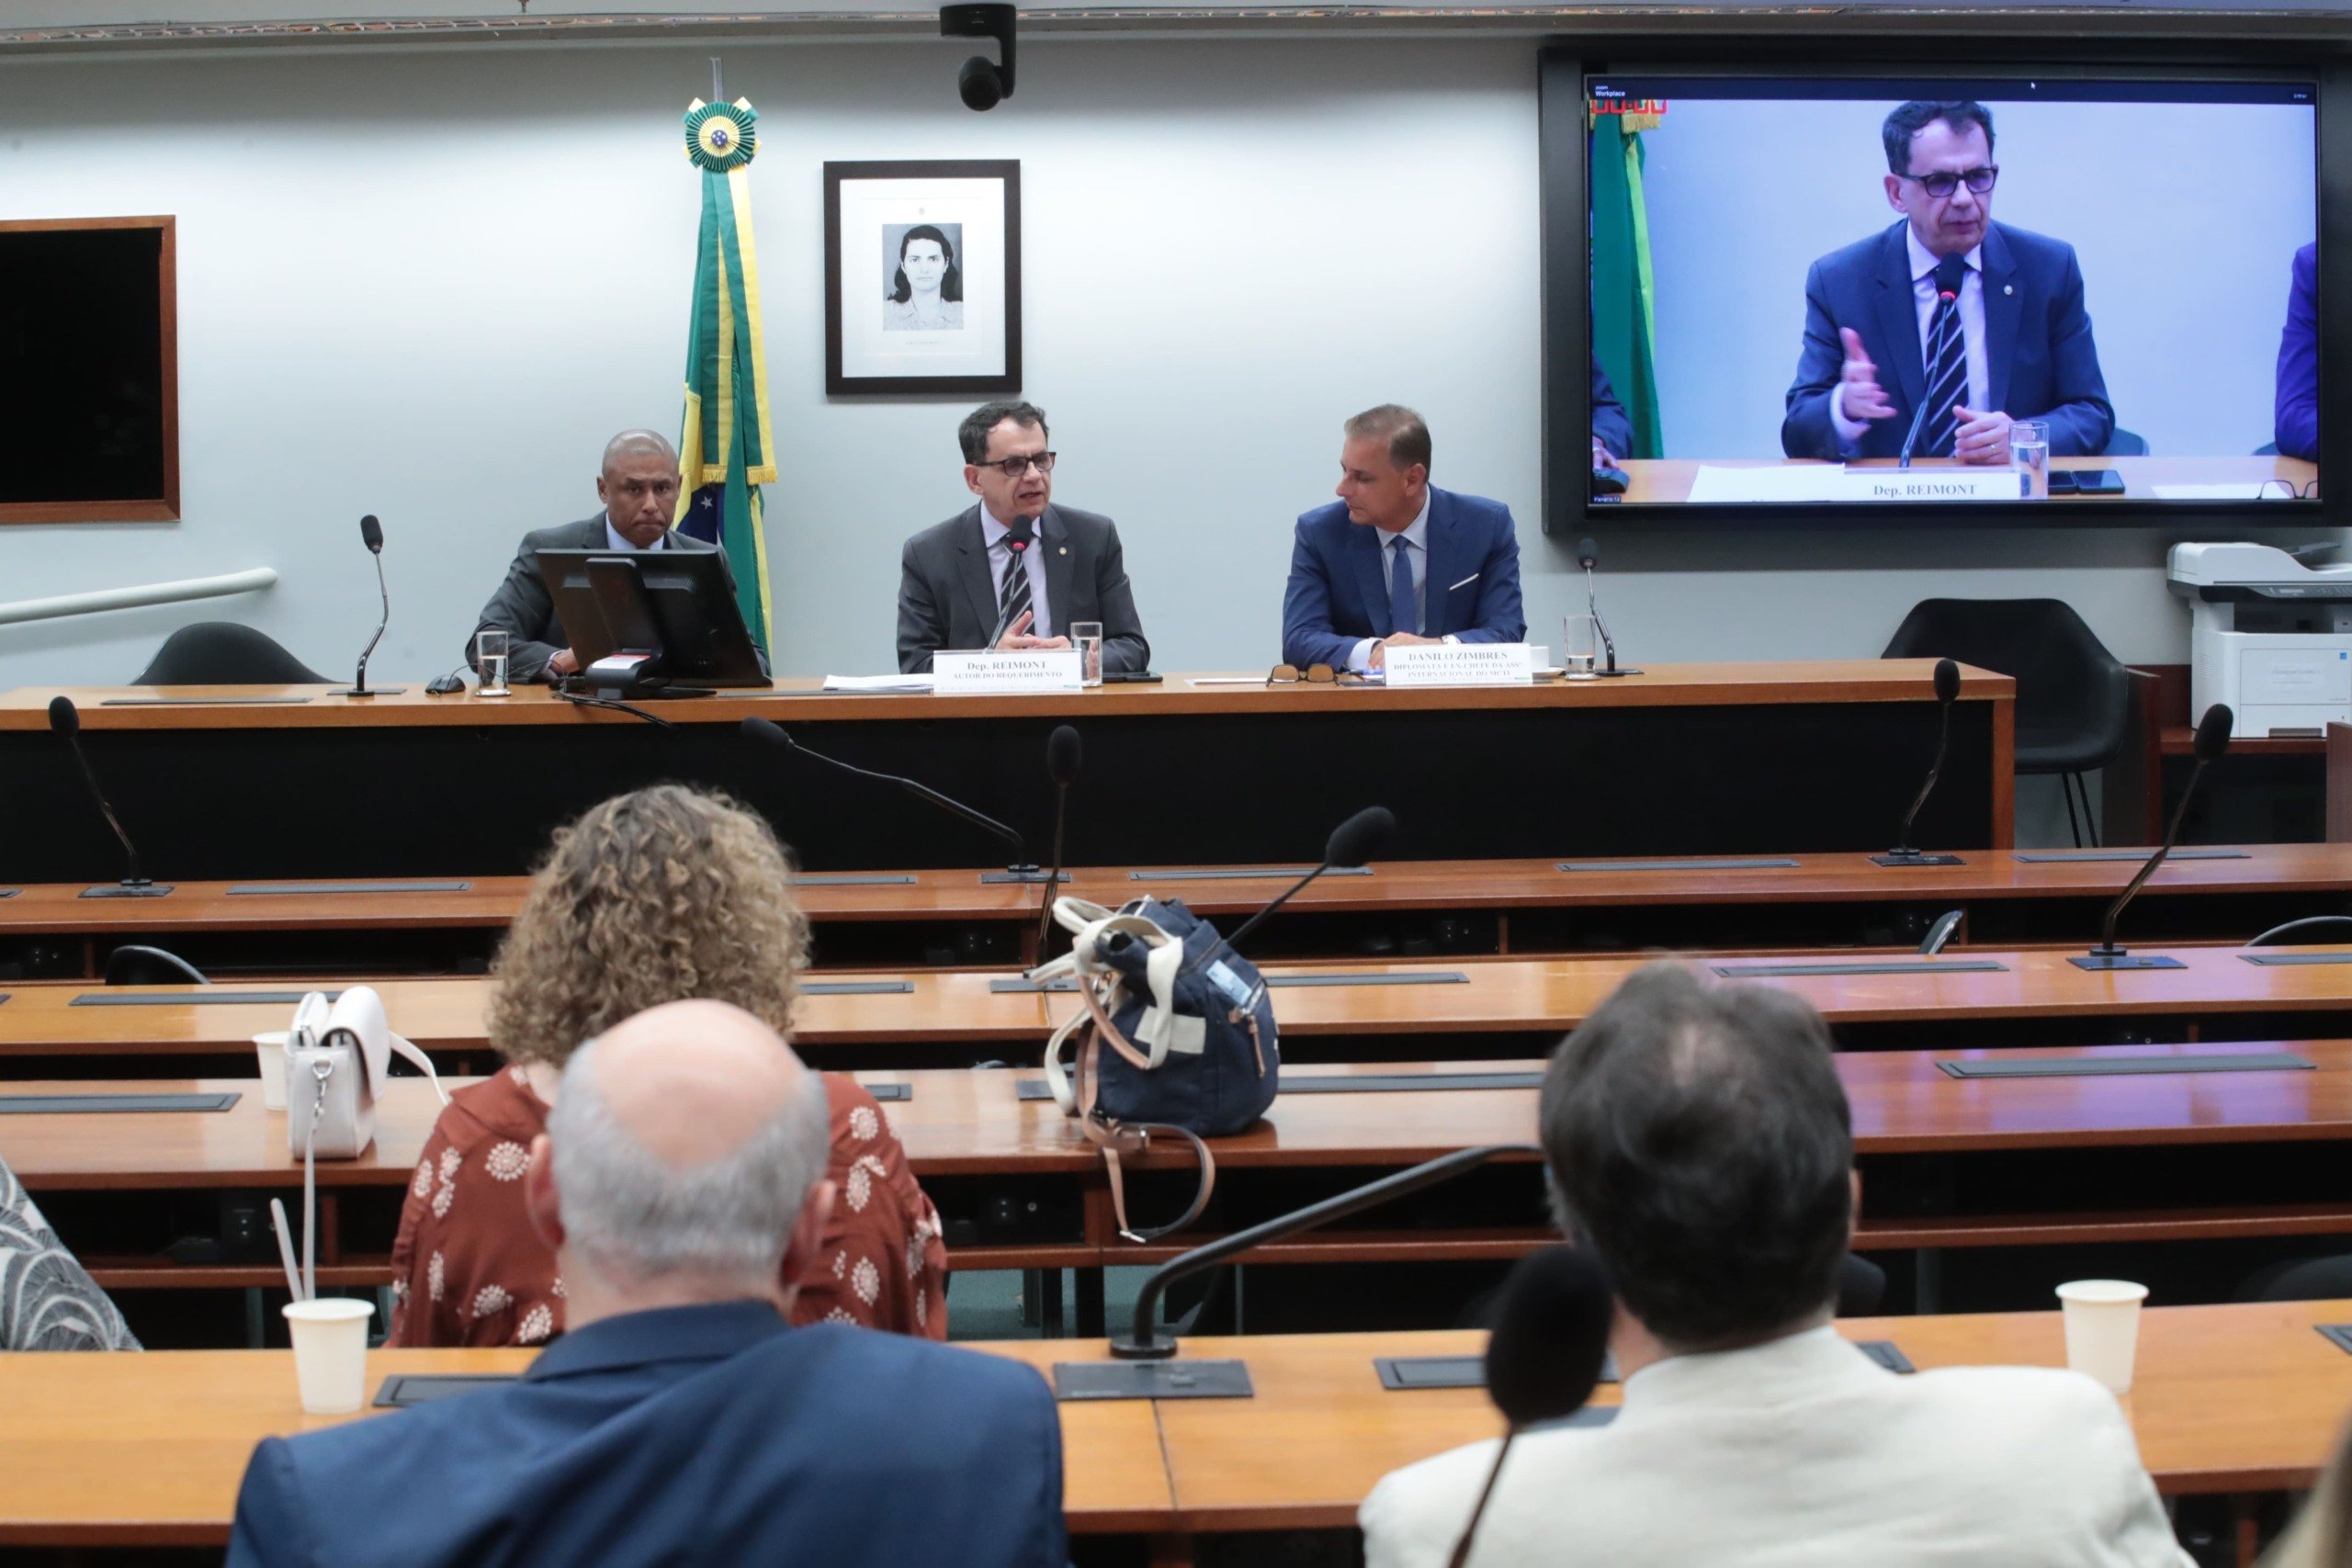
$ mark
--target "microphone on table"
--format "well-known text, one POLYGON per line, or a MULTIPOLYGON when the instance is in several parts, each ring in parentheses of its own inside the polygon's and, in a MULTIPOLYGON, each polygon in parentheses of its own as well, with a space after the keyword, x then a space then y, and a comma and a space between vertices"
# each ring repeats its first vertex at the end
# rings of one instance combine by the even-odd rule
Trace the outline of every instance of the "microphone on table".
POLYGON ((170 886, 157 886, 143 874, 136 850, 104 794, 79 742, 80 717, 73 699, 62 694, 51 699, 47 711, 51 732, 62 738, 72 750, 101 815, 116 836, 124 853, 127 874, 117 886, 85 888, 81 897, 150 897, 166 896, 174 890, 170 886))
POLYGON ((1933 691, 1939 708, 1940 724, 1939 743, 1928 773, 1903 821, 1896 848, 1884 854, 1870 857, 1874 863, 1883 866, 1957 865, 1964 863, 1961 857, 1949 854, 1928 854, 1913 846, 1913 829, 1917 816, 1937 784, 1948 752, 1952 709, 1962 687, 1957 662, 1948 658, 1939 660, 1932 670, 1933 691))
POLYGON ((1397 826, 1394 815, 1386 807, 1375 806, 1363 809, 1335 828, 1329 837, 1322 863, 1254 914, 1226 941, 1237 950, 1250 931, 1315 879, 1331 869, 1357 869, 1386 847, 1397 826))
POLYGON ((1066 724, 1057 726, 1049 736, 1047 750, 1047 771, 1057 789, 1051 867, 1044 884, 1037 938, 1038 960, 1043 963, 1057 885, 1060 881, 1064 854, 1064 833, 1068 791, 1082 770, 1082 742, 1077 728, 1066 724))
POLYGON ((379 521, 370 513, 360 518, 360 528, 363 543, 374 558, 379 579, 381 615, 378 628, 358 659, 356 680, 352 687, 336 689, 329 694, 356 697, 365 697, 381 694, 399 694, 406 688, 368 688, 367 682, 368 664, 389 624, 389 596, 381 558, 383 537, 379 521))
MULTIPOLYGON (((1008 572, 1025 571, 1025 552, 1034 541, 1035 520, 1025 515, 1017 516, 1009 526, 1005 542, 1010 552, 1008 572)), ((983 651, 995 649, 1000 640, 1006 635, 1014 617, 1011 595, 1001 595, 1005 601, 997 622, 983 645, 983 651)))
POLYGON ((1584 1249, 1559 1244, 1524 1256, 1513 1268, 1504 1285, 1484 1360, 1489 1398, 1510 1424, 1479 1497, 1449 1560, 1449 1568, 1464 1568, 1478 1525, 1516 1437, 1529 1426, 1566 1418, 1584 1407, 1601 1380, 1607 1358, 1614 1303, 1600 1266, 1584 1249))
POLYGON ((2227 705, 2216 704, 2207 709, 2196 729, 2193 745, 2194 767, 2173 815, 2165 840, 2104 914, 2101 943, 2087 953, 2068 960, 2075 967, 2093 970, 2182 968, 2180 962, 2165 956, 2133 956, 2115 944, 2114 936, 2119 916, 2171 852, 2184 820, 2186 810, 2206 767, 2227 750, 2233 726, 2233 712, 2227 705))
MULTIPOLYGON (((1948 331, 1962 331, 1957 315, 1957 298, 1967 270, 1965 259, 1956 255, 1946 255, 1937 265, 1935 276, 1937 305, 1930 320, 1947 305, 1953 307, 1948 315, 1948 331)), ((1932 386, 1923 388, 1921 406, 1917 411, 1901 450, 1898 467, 1905 468, 1910 467, 1914 450, 1929 410, 1928 399, 1935 389, 1932 386)), ((1927 357, 1927 373, 1932 374, 1937 356, 1931 353, 1927 357)))
POLYGON ((898 786, 904 792, 1012 844, 1017 857, 1005 872, 983 874, 983 883, 1012 881, 1025 883, 1037 880, 1042 873, 1027 856, 1024 838, 1013 828, 913 779, 865 769, 803 746, 781 727, 763 717, 742 719, 740 729, 745 737, 786 749, 847 773, 898 786))
POLYGON ((1586 574, 1588 593, 1588 607, 1605 650, 1606 667, 1596 673, 1605 677, 1628 676, 1642 673, 1639 670, 1630 668, 1620 670, 1613 641, 1598 609, 1593 575, 1598 562, 1597 544, 1590 536, 1580 538, 1577 546, 1578 560, 1586 574))

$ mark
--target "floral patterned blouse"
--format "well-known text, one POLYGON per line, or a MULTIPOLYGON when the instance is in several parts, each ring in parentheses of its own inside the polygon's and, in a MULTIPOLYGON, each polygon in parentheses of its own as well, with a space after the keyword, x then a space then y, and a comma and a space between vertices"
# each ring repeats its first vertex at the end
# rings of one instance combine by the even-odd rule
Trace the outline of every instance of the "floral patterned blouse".
MULTIPOLYGON (((516 1066, 458 1092, 439 1117, 407 1192, 392 1256, 394 1304, 389 1344, 406 1347, 528 1345, 546 1342, 564 1327, 564 1288, 551 1254, 529 1224, 522 1182, 533 1140, 545 1130, 548 1110, 516 1066)), ((838 1190, 820 1258, 803 1281, 791 1317, 796 1324, 827 1320, 945 1339, 945 1255, 939 1216, 909 1169, 903 1149, 874 1098, 846 1076, 825 1074, 832 1140, 827 1175, 838 1190)))

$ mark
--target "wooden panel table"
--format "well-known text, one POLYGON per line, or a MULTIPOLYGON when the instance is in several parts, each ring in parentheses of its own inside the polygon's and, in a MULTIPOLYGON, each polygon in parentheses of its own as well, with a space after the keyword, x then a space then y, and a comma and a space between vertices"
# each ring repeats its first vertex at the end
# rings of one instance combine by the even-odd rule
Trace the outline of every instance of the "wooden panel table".
MULTIPOLYGON (((163 878, 505 874, 527 869, 555 826, 603 797, 663 778, 725 787, 763 812, 814 870, 1000 866, 1013 851, 962 821, 739 734, 743 717, 772 718, 806 744, 871 770, 917 777, 1017 828, 1040 852, 1049 839, 1052 793, 1043 767, 1047 734, 1065 720, 1083 729, 1090 781, 1071 794, 1070 856, 1088 863, 1274 863, 1317 853, 1335 822, 1363 804, 1386 803, 1405 826, 1390 853, 1415 860, 1881 848, 1936 747, 1939 716, 1925 660, 1649 666, 1638 678, 1503 688, 1407 691, 1199 677, 1030 697, 823 696, 809 681, 659 706, 672 728, 562 703, 540 688, 501 701, 421 693, 349 700, 319 688, 76 689, 85 749, 150 863, 163 878), (1559 809, 1569 780, 1577 809, 1559 809)), ((119 854, 69 755, 45 730, 53 687, 0 693, 0 767, 22 815, 50 829, 11 848, 0 877, 48 883, 119 875, 119 854)), ((1963 677, 1950 764, 1918 829, 1929 842, 2006 845, 2012 840, 2013 682, 1973 670, 1963 677)))
MULTIPOLYGON (((181 1351, 102 1354, 19 1354, 0 1361, 0 1547, 209 1546, 227 1541, 239 1483, 254 1446, 264 1437, 291 1435, 381 1416, 307 1416, 298 1407, 290 1351, 181 1351)), ((1074 1534, 1149 1533, 1167 1529, 1173 1517, 1152 1405, 1138 1403, 1062 1406, 1066 1517, 1074 1534)), ((389 1350, 369 1354, 369 1387, 391 1373, 519 1373, 536 1357, 536 1350, 389 1350)), ((1006 1343, 987 1349, 1037 1365, 1050 1360, 1053 1347, 1006 1343)))
MULTIPOLYGON (((1386 1472, 1500 1429, 1482 1390, 1385 1391, 1373 1366, 1381 1356, 1478 1355, 1484 1336, 1459 1332, 1188 1339, 1187 1356, 1246 1360, 1255 1387, 1252 1399, 1062 1404, 1066 1506, 1072 1532, 1155 1535, 1155 1562, 1185 1561, 1191 1536, 1231 1531, 1350 1528, 1362 1499, 1386 1472)), ((256 1440, 379 1416, 305 1417, 298 1410, 285 1351, 17 1355, 0 1361, 0 1546, 106 1547, 218 1544, 226 1539, 245 1461, 256 1440)), ((2124 1402, 2145 1464, 2166 1495, 2247 1493, 2308 1486, 2330 1450, 2352 1394, 2352 1360, 2312 1330, 2313 1324, 2352 1321, 2352 1302, 2151 1310, 2143 1314, 2135 1388, 2124 1402)), ((1919 1369, 1989 1364, 2064 1365, 2063 1336, 2055 1312, 2008 1315, 1845 1320, 1838 1328, 1851 1339, 1892 1339, 1919 1369)), ((370 1382, 392 1372, 517 1372, 532 1351, 379 1351, 370 1356, 370 1382)), ((1039 1367, 1102 1358, 1101 1345, 1027 1342, 974 1346, 1039 1367)), ((1615 1404, 1619 1391, 1605 1386, 1594 1403, 1615 1404)))
MULTIPOLYGON (((1765 950, 1915 942, 1936 916, 1957 907, 1966 915, 1954 944, 2012 945, 2094 938, 2101 912, 2139 867, 2133 860, 2050 859, 2071 851, 1966 851, 1961 866, 1878 867, 1861 853, 1748 856, 1741 866, 1601 859, 1565 872, 1558 857, 1493 861, 1391 861, 1313 883, 1252 939, 1252 953, 1281 957, 1345 957, 1368 940, 1425 942, 1434 953, 1502 955, 1650 947, 1765 950)), ((15 950, 34 977, 96 977, 115 944, 148 941, 175 950, 211 974, 363 968, 382 973, 485 964, 529 886, 523 876, 470 876, 392 893, 346 882, 180 882, 165 899, 85 899, 82 883, 32 885, 0 901, 0 964, 15 950)), ((944 946, 959 963, 1014 962, 1031 948, 1039 895, 1035 886, 981 883, 972 871, 899 869, 805 878, 798 890, 822 964, 916 965, 944 946)), ((2142 940, 2239 940, 2295 916, 2352 911, 2352 843, 2236 846, 2165 863, 2141 892, 2128 920, 2142 940)), ((1078 867, 1067 892, 1111 907, 1149 894, 1226 921, 1256 909, 1304 869, 1296 864, 1261 868, 1078 867)))

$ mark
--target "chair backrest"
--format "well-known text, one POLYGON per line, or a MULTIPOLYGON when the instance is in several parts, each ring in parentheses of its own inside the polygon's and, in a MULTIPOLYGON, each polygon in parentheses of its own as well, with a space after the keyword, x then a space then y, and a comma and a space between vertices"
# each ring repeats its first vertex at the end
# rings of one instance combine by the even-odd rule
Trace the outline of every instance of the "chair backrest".
POLYGON ((171 634, 147 666, 131 682, 136 685, 284 684, 323 683, 328 678, 310 669, 284 647, 262 632, 237 623, 208 622, 184 626, 171 634))
POLYGON ((165 950, 147 945, 128 944, 113 949, 107 959, 104 978, 107 986, 209 985, 207 976, 188 962, 165 950))
POLYGON ((1931 599, 1914 604, 1883 654, 1887 658, 1948 658, 2011 676, 2017 682, 2016 717, 2019 731, 2059 731, 2122 745, 2129 701, 2131 673, 2104 646, 2071 605, 2054 599, 1986 600, 1931 599))

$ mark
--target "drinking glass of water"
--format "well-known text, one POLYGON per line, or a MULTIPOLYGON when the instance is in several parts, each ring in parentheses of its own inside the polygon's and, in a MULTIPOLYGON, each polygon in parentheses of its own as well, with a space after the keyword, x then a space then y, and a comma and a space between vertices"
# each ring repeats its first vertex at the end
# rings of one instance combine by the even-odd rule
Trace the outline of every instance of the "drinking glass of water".
POLYGON ((1599 641, 1599 628, 1596 617, 1588 614, 1565 616, 1563 624, 1562 663, 1564 678, 1573 680, 1596 679, 1599 641))
POLYGON ((477 695, 486 697, 503 697, 510 694, 508 681, 510 652, 510 634, 503 630, 482 630, 476 635, 476 661, 479 677, 477 695))
POLYGON ((1097 622, 1076 622, 1069 626, 1069 635, 1073 645, 1081 655, 1082 684, 1090 688, 1102 684, 1102 660, 1103 624, 1097 622))
POLYGON ((2014 422, 2010 428, 2011 465, 2019 474, 2021 497, 2027 499, 2046 499, 2048 495, 2049 426, 2043 422, 2014 422))

